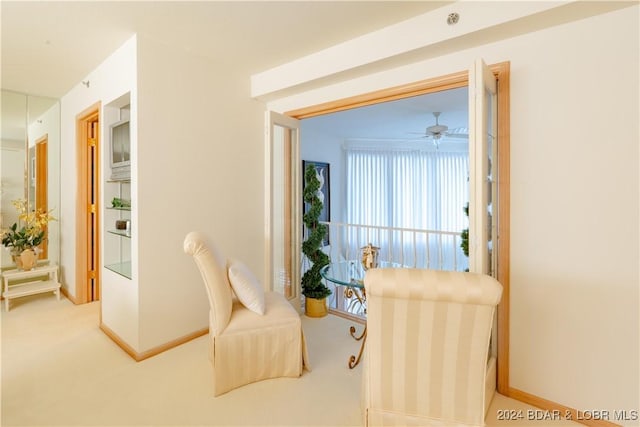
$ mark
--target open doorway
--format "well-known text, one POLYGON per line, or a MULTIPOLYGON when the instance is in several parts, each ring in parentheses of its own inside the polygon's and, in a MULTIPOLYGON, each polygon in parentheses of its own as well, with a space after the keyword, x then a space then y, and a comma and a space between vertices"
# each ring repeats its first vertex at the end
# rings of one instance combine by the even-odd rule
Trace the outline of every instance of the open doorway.
MULTIPOLYGON (((463 245, 462 232, 470 226, 464 208, 469 203, 468 87, 462 87, 355 108, 300 120, 302 161, 321 161, 330 165, 331 179, 326 179, 331 187, 327 193, 332 197, 324 202, 330 206, 329 238, 323 249, 333 261, 358 258, 360 247, 370 244, 379 249, 376 254, 379 261, 419 268, 458 271, 467 271, 469 264, 463 245)), ((365 317, 364 307, 351 299, 343 298, 342 292, 332 292, 328 302, 330 308, 340 315, 365 317)), ((334 284, 328 283, 329 288, 335 288, 334 284)))
MULTIPOLYGON (((501 63, 490 67, 498 86, 497 98, 497 135, 500 142, 494 161, 501 178, 497 184, 496 199, 501 202, 495 206, 497 234, 499 238, 495 254, 497 258, 497 268, 494 274, 503 285, 503 299, 498 309, 497 324, 497 352, 498 356, 497 375, 497 387, 499 392, 507 393, 509 381, 509 254, 509 88, 509 63, 501 63)), ((458 88, 468 87, 469 81, 469 72, 463 71, 454 74, 370 93, 287 112, 286 115, 298 119, 304 119, 375 104, 458 88)))
POLYGON ((100 173, 100 137, 100 104, 96 104, 77 116, 77 133, 76 131, 78 157, 77 162, 77 169, 78 195, 76 211, 76 303, 85 303, 100 300, 100 256, 99 252, 100 244, 100 219, 99 215, 100 173))

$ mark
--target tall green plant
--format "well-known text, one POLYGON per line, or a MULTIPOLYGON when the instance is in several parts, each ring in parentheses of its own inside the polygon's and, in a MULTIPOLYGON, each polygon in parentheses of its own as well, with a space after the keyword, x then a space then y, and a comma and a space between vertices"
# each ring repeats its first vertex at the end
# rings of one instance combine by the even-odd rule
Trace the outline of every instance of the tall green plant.
MULTIPOLYGON (((460 246, 465 256, 469 257, 469 228, 466 228, 462 230, 461 235, 461 242, 460 246)), ((466 216, 469 217, 469 203, 467 202, 463 209, 466 216)), ((469 271, 468 267, 465 271, 469 271)))
POLYGON ((316 170, 313 164, 308 164, 304 172, 305 187, 303 194, 303 199, 309 208, 303 217, 303 221, 308 230, 308 236, 302 245, 302 251, 312 264, 311 268, 305 272, 302 278, 302 292, 306 297, 320 299, 327 297, 331 294, 331 290, 324 285, 320 272, 321 268, 329 263, 329 258, 320 248, 327 229, 326 225, 319 223, 319 218, 323 208, 323 204, 317 194, 320 187, 320 182, 317 176, 316 170))
MULTIPOLYGON (((463 251, 464 255, 468 257, 469 255, 469 228, 466 228, 462 230, 461 235, 461 242, 460 246, 463 251)), ((463 207, 464 212, 468 219, 469 213, 469 203, 468 203, 463 207)))

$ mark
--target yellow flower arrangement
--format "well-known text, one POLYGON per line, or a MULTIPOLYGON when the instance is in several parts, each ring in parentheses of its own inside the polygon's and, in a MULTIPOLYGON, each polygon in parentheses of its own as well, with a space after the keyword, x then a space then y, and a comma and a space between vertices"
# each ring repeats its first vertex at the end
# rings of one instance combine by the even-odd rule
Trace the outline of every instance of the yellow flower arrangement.
POLYGON ((18 222, 13 224, 10 228, 0 230, 3 245, 11 250, 13 254, 18 254, 27 249, 32 249, 40 245, 46 238, 46 226, 50 221, 57 220, 51 214, 52 210, 47 212, 40 210, 28 212, 26 200, 22 199, 12 200, 13 205, 19 213, 18 222))

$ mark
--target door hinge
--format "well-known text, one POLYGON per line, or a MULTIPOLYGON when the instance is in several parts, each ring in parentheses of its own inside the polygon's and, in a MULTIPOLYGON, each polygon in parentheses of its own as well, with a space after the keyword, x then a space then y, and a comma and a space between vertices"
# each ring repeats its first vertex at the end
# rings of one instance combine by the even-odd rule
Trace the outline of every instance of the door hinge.
POLYGON ((97 211, 97 208, 95 204, 90 204, 92 205, 88 205, 88 213, 94 213, 94 215, 97 211))

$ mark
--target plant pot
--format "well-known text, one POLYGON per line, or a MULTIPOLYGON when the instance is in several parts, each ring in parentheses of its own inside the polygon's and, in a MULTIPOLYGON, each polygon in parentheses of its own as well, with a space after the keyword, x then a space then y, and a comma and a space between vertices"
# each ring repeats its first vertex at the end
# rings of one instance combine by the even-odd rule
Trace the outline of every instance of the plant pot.
POLYGON ((37 255, 33 249, 26 249, 19 253, 12 252, 12 258, 16 266, 20 270, 32 270, 36 266, 37 262, 37 255))
POLYGON ((325 317, 328 313, 326 301, 326 298, 318 299, 306 297, 305 300, 305 312, 308 317, 312 317, 317 318, 325 317))

